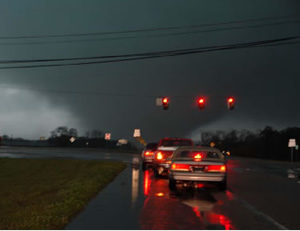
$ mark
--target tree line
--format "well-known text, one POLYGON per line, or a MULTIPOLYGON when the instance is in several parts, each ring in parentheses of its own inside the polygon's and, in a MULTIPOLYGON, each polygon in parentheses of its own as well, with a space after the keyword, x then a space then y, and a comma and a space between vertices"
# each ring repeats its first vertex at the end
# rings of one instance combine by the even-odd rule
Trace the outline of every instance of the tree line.
POLYGON ((75 147, 98 148, 119 149, 126 150, 136 150, 135 145, 130 142, 126 144, 119 144, 117 140, 105 140, 104 134, 101 130, 97 129, 85 132, 87 133, 83 136, 79 136, 77 128, 69 128, 65 126, 60 126, 50 132, 50 136, 46 139, 45 137, 40 140, 28 140, 21 138, 13 138, 6 135, 2 135, 2 142, 4 145, 15 146, 28 146, 61 147, 75 147))
MULTIPOLYGON (((279 130, 274 129, 270 126, 267 126, 263 129, 258 131, 240 130, 233 130, 226 132, 222 131, 210 132, 202 132, 202 145, 209 146, 212 140, 216 145, 216 147, 222 150, 230 151, 232 155, 236 155, 249 157, 253 157, 277 160, 283 160, 287 161, 290 160, 290 148, 288 148, 288 142, 290 138, 296 139, 296 142, 300 142, 300 128, 296 127, 290 127, 285 129, 279 130)), ((297 150, 294 149, 294 159, 300 161, 300 157, 297 150)))

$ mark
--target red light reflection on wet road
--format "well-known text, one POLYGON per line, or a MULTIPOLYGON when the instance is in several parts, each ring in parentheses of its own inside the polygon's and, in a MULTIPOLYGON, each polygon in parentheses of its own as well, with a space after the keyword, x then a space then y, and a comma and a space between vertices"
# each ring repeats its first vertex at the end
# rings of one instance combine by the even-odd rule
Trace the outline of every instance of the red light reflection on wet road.
POLYGON ((148 196, 150 188, 151 182, 149 171, 150 170, 146 170, 144 173, 144 195, 147 196, 148 196))
POLYGON ((203 215, 201 215, 201 213, 198 209, 198 207, 194 207, 193 210, 196 216, 200 218, 201 218, 202 221, 206 221, 211 225, 221 225, 223 226, 225 230, 233 230, 234 228, 231 223, 230 218, 229 220, 226 216, 219 214, 218 214, 211 212, 202 212, 203 215))
POLYGON ((157 230, 157 229, 162 230, 167 229, 172 230, 207 229, 207 227, 212 227, 218 229, 222 226, 226 230, 230 230, 234 229, 231 220, 224 215, 215 213, 213 210, 214 205, 218 205, 218 202, 213 199, 213 196, 208 193, 203 185, 199 184, 197 188, 185 191, 185 189, 180 188, 175 191, 170 191, 168 185, 168 179, 161 178, 155 179, 152 171, 148 170, 144 172, 144 194, 147 198, 144 203, 140 218, 140 229, 157 230))
POLYGON ((206 218, 210 224, 214 224, 218 225, 219 224, 223 226, 224 226, 225 230, 233 230, 234 228, 231 223, 231 222, 228 218, 223 215, 219 214, 216 214, 209 212, 207 213, 206 214, 206 218))

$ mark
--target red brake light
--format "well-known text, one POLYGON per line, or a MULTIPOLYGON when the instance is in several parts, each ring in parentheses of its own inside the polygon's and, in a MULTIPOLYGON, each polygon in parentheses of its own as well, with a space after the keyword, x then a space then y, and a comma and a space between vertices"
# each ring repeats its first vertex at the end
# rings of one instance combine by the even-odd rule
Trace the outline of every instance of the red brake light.
POLYGON ((158 152, 156 156, 157 161, 158 160, 162 160, 163 158, 163 156, 161 152, 158 152))
POLYGON ((190 165, 188 164, 178 164, 174 163, 171 165, 171 169, 173 170, 184 171, 189 171, 190 169, 190 165))
POLYGON ((198 153, 194 155, 194 160, 197 161, 201 161, 202 159, 202 155, 199 153, 198 153))
POLYGON ((147 156, 152 156, 153 154, 153 152, 151 152, 147 151, 147 153, 146 151, 144 155, 147 156))
POLYGON ((211 166, 207 166, 207 171, 210 172, 226 172, 226 166, 224 165, 209 165, 211 166))

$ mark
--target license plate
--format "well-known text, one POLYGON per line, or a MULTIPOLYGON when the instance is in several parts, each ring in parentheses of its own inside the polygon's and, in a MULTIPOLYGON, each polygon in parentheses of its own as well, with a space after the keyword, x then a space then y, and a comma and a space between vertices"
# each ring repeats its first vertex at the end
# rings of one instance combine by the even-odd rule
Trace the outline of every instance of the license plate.
POLYGON ((196 172, 203 172, 204 171, 204 167, 193 167, 193 171, 196 172))

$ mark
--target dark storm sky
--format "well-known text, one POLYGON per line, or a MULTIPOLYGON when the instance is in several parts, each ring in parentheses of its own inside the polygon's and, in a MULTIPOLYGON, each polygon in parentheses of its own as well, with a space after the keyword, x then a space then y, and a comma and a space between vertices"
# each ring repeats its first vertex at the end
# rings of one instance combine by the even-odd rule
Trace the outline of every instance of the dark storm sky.
MULTIPOLYGON (((7 134, 15 137, 36 138, 50 135, 50 131, 59 126, 64 125, 77 128, 82 135, 88 130, 96 128, 106 132, 111 132, 113 138, 128 138, 132 136, 134 128, 142 128, 142 134, 147 141, 156 140, 165 136, 188 136, 198 140, 201 131, 227 129, 233 128, 258 129, 268 125, 278 128, 300 125, 299 89, 300 83, 300 70, 299 63, 300 45, 280 46, 221 51, 183 56, 126 62, 78 66, 43 68, 0 70, 0 134, 7 134), (170 110, 164 111, 155 105, 155 98, 148 97, 165 95, 170 96, 170 110), (201 94, 207 97, 207 108, 200 112, 195 105, 195 98, 201 94), (227 111, 225 103, 225 96, 235 95, 237 102, 235 111, 227 111), (47 90, 105 93, 109 95, 55 93, 47 90), (119 96, 129 94, 139 95, 139 97, 119 96)), ((191 1, 97 0, 6 0, 0 0, 0 37, 11 36, 58 35, 157 28, 162 27, 184 26, 294 15, 300 13, 300 2, 296 0, 271 0, 191 1)), ((69 43, 2 45, 6 43, 39 42, 104 38, 98 36, 62 38, 20 39, 0 39, 0 60, 64 58, 125 54, 232 44, 294 36, 300 36, 300 22, 266 27, 148 38, 146 36, 163 32, 143 33, 141 38, 104 41, 90 41, 69 43)), ((241 26, 283 21, 287 19, 237 24, 241 26)), ((105 38, 118 37, 125 35, 110 35, 105 38)), ((204 29, 225 28, 224 26, 204 28, 204 29)), ((192 31, 190 29, 172 31, 192 31)), ((300 16, 291 19, 300 20, 300 16)))

